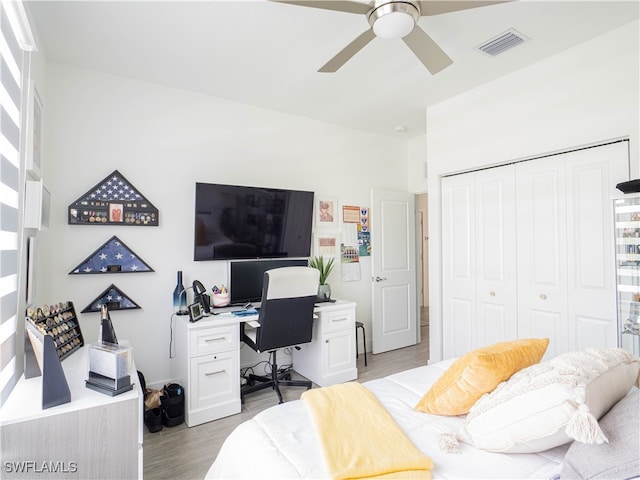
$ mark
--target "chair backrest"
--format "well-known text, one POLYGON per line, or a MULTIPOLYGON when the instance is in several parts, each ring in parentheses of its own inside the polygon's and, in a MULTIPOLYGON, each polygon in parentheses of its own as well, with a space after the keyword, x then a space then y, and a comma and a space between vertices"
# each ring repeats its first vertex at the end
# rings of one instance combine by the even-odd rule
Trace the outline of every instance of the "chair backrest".
POLYGON ((260 351, 266 351, 310 342, 312 338, 314 304, 317 298, 319 282, 319 272, 316 268, 304 267, 283 267, 266 271, 264 275, 263 290, 259 318, 260 327, 256 333, 256 344, 260 351))

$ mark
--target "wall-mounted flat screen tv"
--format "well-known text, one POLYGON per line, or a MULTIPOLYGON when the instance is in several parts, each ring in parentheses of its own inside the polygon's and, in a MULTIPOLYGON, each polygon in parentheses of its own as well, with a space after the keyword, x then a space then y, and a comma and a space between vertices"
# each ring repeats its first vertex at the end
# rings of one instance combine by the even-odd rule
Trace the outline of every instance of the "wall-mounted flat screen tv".
POLYGON ((311 246, 314 192, 305 191, 218 184, 196 183, 195 196, 194 261, 265 258, 309 257, 311 246))

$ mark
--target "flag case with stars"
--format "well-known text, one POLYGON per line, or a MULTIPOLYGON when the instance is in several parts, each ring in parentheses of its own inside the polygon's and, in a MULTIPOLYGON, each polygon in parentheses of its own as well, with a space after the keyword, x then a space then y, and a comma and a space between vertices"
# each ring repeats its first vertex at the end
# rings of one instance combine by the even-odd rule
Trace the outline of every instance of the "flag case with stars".
POLYGON ((155 271, 116 236, 112 236, 107 242, 103 244, 88 257, 73 269, 69 274, 90 274, 113 273, 128 273, 151 272, 155 271))
POLYGON ((158 226, 158 210, 116 169, 115 171, 108 176, 69 206, 68 211, 68 224, 75 225, 120 225, 143 226, 158 226))
POLYGON ((88 305, 80 313, 100 312, 103 305, 106 305, 110 311, 121 310, 140 309, 141 307, 127 295, 115 285, 113 283, 99 295, 88 305))

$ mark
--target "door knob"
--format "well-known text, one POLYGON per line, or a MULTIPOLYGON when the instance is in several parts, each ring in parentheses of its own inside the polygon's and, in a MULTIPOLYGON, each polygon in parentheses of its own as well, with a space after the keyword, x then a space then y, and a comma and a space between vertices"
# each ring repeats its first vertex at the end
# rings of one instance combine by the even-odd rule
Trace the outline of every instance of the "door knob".
POLYGON ((488 296, 495 297, 496 294, 495 291, 490 291, 489 294, 490 295, 488 296))
POLYGON ((376 276, 375 279, 376 282, 384 281, 388 279, 385 278, 381 278, 383 277, 376 276))
POLYGON ((546 300, 547 296, 547 295, 543 293, 539 295, 540 299, 545 300, 546 300))

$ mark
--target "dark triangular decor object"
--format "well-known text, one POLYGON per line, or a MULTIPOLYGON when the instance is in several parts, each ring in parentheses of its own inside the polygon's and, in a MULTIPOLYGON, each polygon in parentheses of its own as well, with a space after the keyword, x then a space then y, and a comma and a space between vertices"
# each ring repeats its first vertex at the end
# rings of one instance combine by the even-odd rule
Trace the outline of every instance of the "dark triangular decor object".
POLYGON ((71 271, 69 274, 90 274, 113 273, 127 273, 150 272, 154 271, 149 265, 142 260, 116 236, 113 236, 104 244, 71 271))
POLYGON ((75 225, 119 225, 142 226, 158 226, 158 210, 116 169, 115 171, 105 178, 68 207, 68 224, 75 225))
POLYGON ((109 311, 119 310, 140 309, 141 307, 133 301, 117 287, 113 283, 109 287, 98 296, 88 305, 83 309, 81 313, 97 312, 101 311, 102 305, 106 305, 109 311))
POLYGON ((636 179, 616 184, 616 188, 626 194, 631 193, 635 193, 640 192, 640 179, 636 179))

